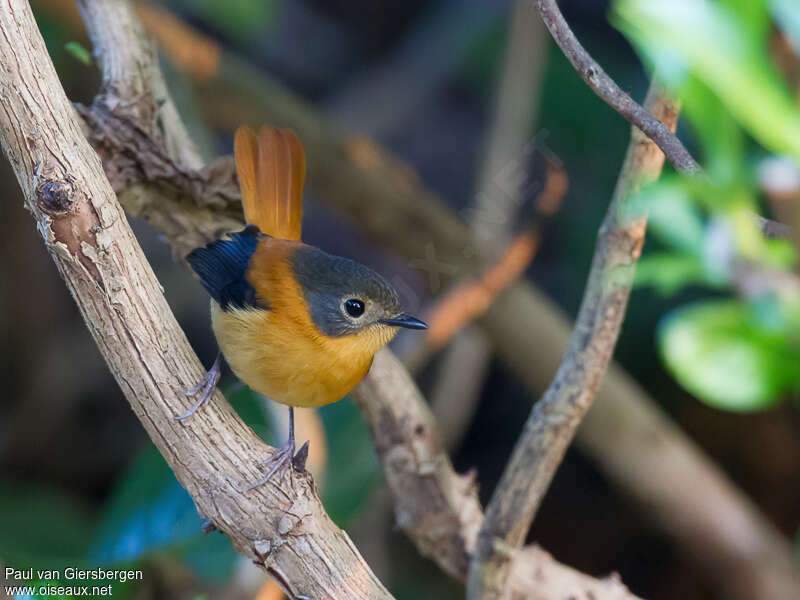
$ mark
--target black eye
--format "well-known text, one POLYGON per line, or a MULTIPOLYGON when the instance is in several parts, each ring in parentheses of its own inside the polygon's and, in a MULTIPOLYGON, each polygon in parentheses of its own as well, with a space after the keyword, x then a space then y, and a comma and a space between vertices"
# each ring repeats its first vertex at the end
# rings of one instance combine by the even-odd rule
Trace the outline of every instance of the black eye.
POLYGON ((344 305, 346 311, 351 317, 356 318, 362 316, 365 310, 364 302, 358 299, 352 298, 347 300, 344 305))

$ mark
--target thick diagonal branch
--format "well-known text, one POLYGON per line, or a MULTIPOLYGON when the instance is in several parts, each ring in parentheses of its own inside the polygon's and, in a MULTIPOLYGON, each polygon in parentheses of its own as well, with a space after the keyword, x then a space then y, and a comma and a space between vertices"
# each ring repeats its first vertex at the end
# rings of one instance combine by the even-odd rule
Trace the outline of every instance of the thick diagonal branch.
POLYGON ((296 493, 289 495, 276 483, 251 492, 247 488, 262 475, 255 464, 271 450, 240 420, 218 392, 209 406, 188 422, 180 423, 173 419, 190 405, 183 392, 202 376, 203 370, 165 300, 156 277, 142 253, 102 169, 101 162, 87 142, 58 78, 26 0, 4 0, 0 5, 0 95, 4 99, 0 113, 0 140, 13 168, 42 237, 113 374, 143 426, 197 506, 197 510, 227 535, 236 549, 276 575, 291 596, 346 599, 391 598, 352 545, 348 537, 326 516, 310 477, 297 477, 293 482, 296 493))
MULTIPOLYGON (((522 546, 534 516, 558 466, 580 423, 591 405, 611 358, 619 334, 633 281, 634 267, 641 253, 646 225, 645 217, 633 216, 626 203, 642 186, 658 178, 664 163, 664 153, 638 129, 633 128, 631 142, 605 219, 600 229, 592 266, 582 304, 567 351, 553 381, 541 400, 535 405, 510 460, 487 508, 470 570, 468 597, 474 599, 502 597, 509 568, 508 549, 522 546)), ((677 124, 678 108, 654 82, 644 105, 673 129, 677 124)))

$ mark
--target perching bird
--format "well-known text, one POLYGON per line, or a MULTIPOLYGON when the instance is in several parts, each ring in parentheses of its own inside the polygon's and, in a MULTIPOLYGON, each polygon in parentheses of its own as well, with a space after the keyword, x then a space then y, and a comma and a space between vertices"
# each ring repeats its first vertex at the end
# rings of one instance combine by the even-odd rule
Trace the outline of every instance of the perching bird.
MULTIPOLYGON (((375 353, 395 336, 399 327, 426 329, 425 323, 402 312, 396 291, 382 276, 357 262, 330 254, 301 242, 302 192, 305 175, 305 154, 294 132, 263 126, 257 135, 247 127, 240 127, 235 134, 234 151, 247 228, 192 252, 186 257, 211 297, 211 324, 221 352, 238 378, 253 390, 290 407, 289 440, 266 461, 275 464, 253 488, 263 483, 294 456, 293 406, 316 407, 338 401, 351 391, 369 370, 375 353)), ((211 397, 220 377, 220 355, 203 380, 186 394, 200 396, 191 410, 177 419, 188 418, 211 397)))

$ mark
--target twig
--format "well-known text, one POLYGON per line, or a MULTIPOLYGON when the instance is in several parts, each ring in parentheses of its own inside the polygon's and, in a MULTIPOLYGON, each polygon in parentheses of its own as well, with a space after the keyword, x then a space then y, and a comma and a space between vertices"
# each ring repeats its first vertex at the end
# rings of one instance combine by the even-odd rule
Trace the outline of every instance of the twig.
POLYGON ((622 116, 656 143, 676 169, 681 173, 694 174, 700 172, 700 166, 674 134, 674 130, 653 115, 624 92, 617 85, 588 53, 579 42, 562 15, 555 0, 533 0, 536 8, 556 43, 581 77, 597 95, 622 116))
MULTIPOLYGON (((433 417, 416 385, 391 352, 383 350, 377 354, 371 371, 352 394, 369 423, 388 484, 395 497, 395 512, 398 524, 407 532, 421 553, 432 558, 447 572, 460 580, 466 577, 469 558, 475 547, 479 527, 483 517, 478 501, 473 474, 463 475, 456 474, 439 437, 433 417)), ((636 600, 634 596, 616 579, 597 580, 558 564, 543 551, 530 547, 522 549, 510 549, 508 559, 512 566, 506 588, 510 598, 520 597, 547 600, 561 597, 563 590, 570 590, 571 595, 600 600, 636 600)))
POLYGON ((392 598, 353 547, 346 534, 336 527, 325 514, 310 478, 298 477, 294 480, 298 495, 288 498, 277 483, 247 493, 247 486, 261 476, 255 464, 270 451, 233 412, 219 392, 203 413, 185 425, 172 418, 189 405, 182 392, 202 375, 202 367, 165 301, 158 282, 129 227, 97 157, 85 139, 56 74, 26 0, 8 0, 0 5, 0 55, 4 57, 0 93, 4 99, 0 120, 0 140, 13 167, 42 237, 112 372, 142 424, 198 507, 198 511, 229 536, 235 548, 270 571, 280 573, 290 593, 318 598, 392 598))
MULTIPOLYGON (((612 362, 595 404, 579 431, 577 441, 619 487, 638 500, 651 514, 652 522, 676 540, 705 576, 730 594, 749 600, 781 600, 800 596, 800 582, 789 543, 761 512, 675 424, 628 374, 612 362), (703 494, 685 494, 686 489, 703 490, 703 494)), ((343 135, 317 116, 308 105, 250 65, 223 51, 216 76, 201 83, 200 100, 207 99, 207 112, 220 125, 233 128, 243 120, 255 125, 267 121, 298 130, 309 153, 309 186, 326 192, 317 196, 358 223, 367 236, 408 260, 419 260, 421 248, 433 247, 436 259, 457 268, 441 277, 447 281, 476 268, 467 251, 471 246, 470 230, 446 207, 443 201, 418 181, 408 167, 370 143, 343 135)), ((498 354, 534 395, 546 387, 558 366, 572 330, 571 321, 560 308, 528 282, 517 282, 498 298, 481 321, 498 354)), ((146 218, 168 239, 176 254, 215 236, 229 209, 201 208, 212 194, 201 187, 175 207, 157 184, 138 181, 135 186, 148 192, 135 199, 125 193, 126 209, 146 218)), ((55 7, 68 18, 72 3, 56 2, 55 7)), ((234 217, 227 230, 242 226, 234 217)), ((107 168, 112 157, 102 155, 107 168)))
POLYGON ((538 248, 539 242, 537 233, 526 231, 517 235, 505 250, 496 263, 489 266, 479 278, 464 280, 437 301, 427 317, 429 328, 424 342, 434 350, 442 347, 452 338, 455 333, 484 314, 490 307, 495 298, 521 275, 530 264, 538 248))
POLYGON ((423 554, 436 560, 445 571, 457 578, 464 578, 469 562, 469 557, 482 517, 473 477, 456 474, 442 445, 431 413, 413 381, 394 355, 388 351, 381 351, 376 356, 370 372, 351 394, 370 425, 378 455, 383 465, 388 483, 396 497, 395 512, 399 526, 406 531, 423 554))
MULTIPOLYGON (((626 209, 626 201, 644 185, 659 178, 665 155, 637 129, 633 129, 631 142, 604 222, 601 226, 589 279, 570 344, 552 383, 542 398, 535 406, 515 447, 510 460, 487 508, 470 570, 468 593, 469 599, 502 598, 509 567, 504 548, 521 546, 540 503, 564 454, 592 401, 612 356, 624 315, 633 280, 634 268, 644 242, 646 223, 645 218, 633 218, 626 209)), ((679 109, 654 82, 644 105, 674 129, 679 109)))

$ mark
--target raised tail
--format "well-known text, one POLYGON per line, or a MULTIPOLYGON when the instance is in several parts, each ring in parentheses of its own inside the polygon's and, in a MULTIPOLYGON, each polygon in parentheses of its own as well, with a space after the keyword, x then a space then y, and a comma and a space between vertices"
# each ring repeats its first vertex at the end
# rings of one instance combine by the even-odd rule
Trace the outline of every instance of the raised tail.
POLYGON ((262 126, 257 135, 249 127, 240 127, 236 132, 234 142, 234 153, 246 222, 256 226, 265 234, 277 238, 291 240, 301 240, 302 211, 302 193, 306 170, 305 153, 297 136, 290 130, 282 130, 269 126, 262 126))

